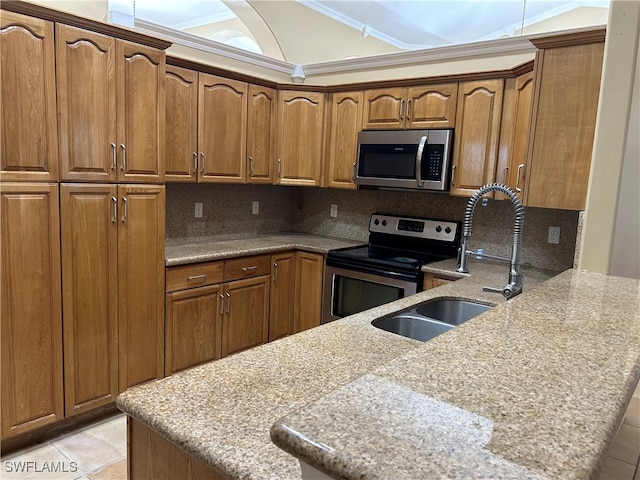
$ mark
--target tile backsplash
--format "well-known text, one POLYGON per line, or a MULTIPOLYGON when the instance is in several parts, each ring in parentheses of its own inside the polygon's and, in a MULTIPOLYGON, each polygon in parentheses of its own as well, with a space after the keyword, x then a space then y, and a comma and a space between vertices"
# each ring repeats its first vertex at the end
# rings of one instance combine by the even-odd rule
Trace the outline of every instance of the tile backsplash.
MULTIPOLYGON (((168 240, 189 237, 237 237, 286 231, 304 232, 363 241, 367 242, 369 216, 374 212, 463 221, 468 199, 436 193, 364 190, 356 191, 316 188, 261 185, 167 184, 166 232, 168 240), (203 218, 194 218, 194 202, 203 202, 203 218), (252 201, 259 201, 259 215, 252 215, 252 201), (338 217, 330 217, 331 204, 338 205, 338 217)), ((521 258, 522 264, 562 271, 573 266, 579 212, 526 207, 521 258), (561 227, 560 244, 547 244, 548 226, 561 227)), ((487 253, 509 257, 511 252, 514 211, 509 201, 490 201, 486 207, 478 205, 475 210, 472 227, 471 248, 483 247, 487 253)))

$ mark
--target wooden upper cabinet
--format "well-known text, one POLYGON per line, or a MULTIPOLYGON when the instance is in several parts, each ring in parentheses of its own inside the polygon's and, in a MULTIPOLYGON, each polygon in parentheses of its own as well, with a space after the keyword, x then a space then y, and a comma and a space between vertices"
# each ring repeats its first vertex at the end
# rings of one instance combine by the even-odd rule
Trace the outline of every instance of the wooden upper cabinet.
POLYGON ((199 76, 198 117, 198 143, 200 147, 200 181, 212 182, 241 183, 245 181, 246 151, 247 95, 248 87, 246 83, 206 74, 200 72, 199 76))
POLYGON ((165 116, 164 97, 165 55, 164 51, 121 40, 116 40, 117 113, 118 117, 117 132, 117 147, 119 156, 118 173, 118 182, 162 183, 165 179, 164 158, 164 120, 165 116))
POLYGON ((337 188, 355 189, 354 174, 357 152, 357 138, 361 127, 363 115, 363 91, 352 92, 334 93, 330 96, 327 107, 326 126, 325 164, 326 168, 325 179, 326 186, 337 188))
POLYGON ((365 90, 363 129, 425 128, 453 128, 455 123, 457 94, 458 85, 454 83, 414 87, 365 90))
POLYGON ((54 23, 3 10, 0 19, 0 100, 2 107, 0 128, 1 135, 0 181, 57 181, 59 173, 55 83, 54 23))
POLYGON ((563 209, 584 210, 592 153, 604 51, 604 42, 582 45, 573 45, 539 50, 536 57, 536 81, 532 130, 529 142, 529 152, 525 193, 525 204, 529 206, 563 209))
POLYGON ((276 97, 276 90, 269 88, 251 84, 249 88, 247 126, 247 150, 248 162, 247 179, 248 183, 263 183, 272 184, 274 179, 273 170, 273 158, 275 127, 276 97))
POLYGON ((282 90, 278 92, 277 133, 277 178, 276 183, 284 185, 295 185, 320 186, 322 181, 322 168, 324 124, 324 94, 316 92, 306 92, 282 90))
POLYGON ((197 177, 198 163, 198 72, 174 66, 167 65, 165 76, 165 135, 164 139, 165 157, 165 178, 167 182, 195 182, 197 177))
POLYGON ((59 133, 61 170, 62 180, 115 182, 117 178, 116 90, 115 67, 115 38, 64 25, 56 24, 56 55, 59 133))
POLYGON ((36 184, 7 183, 2 185, 0 193, 0 253, 2 278, 0 295, 1 349, 1 412, 2 438, 14 436, 61 420, 64 414, 63 401, 62 342, 60 269, 59 197, 57 184, 36 184))
MULTIPOLYGON (((505 184, 515 191, 517 196, 522 200, 530 125, 533 98, 534 72, 528 72, 517 77, 505 80, 505 86, 500 136, 499 156, 496 171, 496 181, 505 184)), ((495 198, 500 199, 507 198, 503 194, 495 192, 495 198)))
POLYGON ((118 389, 117 287, 118 283, 117 270, 118 241, 117 188, 115 184, 92 185, 76 183, 61 184, 60 196, 61 226, 63 322, 64 332, 65 414, 69 416, 85 412, 94 408, 115 402, 118 389))
POLYGON ((470 196, 479 188, 494 181, 498 150, 503 94, 504 80, 491 80, 464 82, 459 84, 454 145, 450 191, 451 195, 470 196))

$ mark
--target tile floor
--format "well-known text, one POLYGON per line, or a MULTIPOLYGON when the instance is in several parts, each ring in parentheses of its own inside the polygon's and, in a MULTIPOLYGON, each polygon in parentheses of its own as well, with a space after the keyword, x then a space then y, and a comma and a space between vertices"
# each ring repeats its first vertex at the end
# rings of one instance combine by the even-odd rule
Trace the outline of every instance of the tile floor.
MULTIPOLYGON (((10 480, 16 479, 59 480, 127 480, 126 447, 126 417, 121 413, 52 440, 6 456, 1 458, 0 478, 10 480)), ((640 384, 636 389, 622 425, 603 467, 598 480, 640 480, 640 384)))

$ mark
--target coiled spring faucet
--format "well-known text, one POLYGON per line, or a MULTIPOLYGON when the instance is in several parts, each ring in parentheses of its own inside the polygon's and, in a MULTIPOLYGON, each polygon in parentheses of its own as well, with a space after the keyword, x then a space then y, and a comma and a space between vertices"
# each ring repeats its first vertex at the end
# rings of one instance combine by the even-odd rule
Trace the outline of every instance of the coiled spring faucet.
POLYGON ((458 265, 457 272, 468 273, 468 262, 469 254, 481 259, 486 258, 510 263, 508 283, 502 289, 489 287, 483 287, 484 291, 500 293, 507 299, 514 297, 522 292, 524 276, 520 271, 520 259, 521 237, 524 221, 524 208, 514 191, 505 185, 497 183, 493 183, 484 186, 477 190, 469 200, 466 208, 462 242, 458 256, 458 265), (485 254, 480 251, 469 251, 469 240, 471 236, 471 230, 473 213, 478 202, 485 194, 492 191, 498 191, 508 196, 515 210, 515 217, 513 233, 513 245, 510 259, 485 254))

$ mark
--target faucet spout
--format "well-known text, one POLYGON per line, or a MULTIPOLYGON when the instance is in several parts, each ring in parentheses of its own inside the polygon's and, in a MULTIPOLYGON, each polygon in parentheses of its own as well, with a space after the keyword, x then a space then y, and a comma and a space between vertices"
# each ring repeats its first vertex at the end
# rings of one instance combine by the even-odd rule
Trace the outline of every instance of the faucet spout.
MULTIPOLYGON (((504 297, 508 299, 522 292, 524 277, 520 270, 520 255, 522 231, 524 224, 524 208, 522 204, 514 191, 505 185, 497 183, 493 183, 484 186, 477 190, 469 200, 466 208, 462 242, 458 255, 458 266, 457 271, 463 273, 469 273, 468 264, 469 255, 474 252, 469 251, 469 242, 471 235, 473 213, 478 202, 485 194, 495 190, 508 196, 515 210, 515 217, 513 231, 513 243, 510 261, 508 283, 501 289, 485 287, 485 291, 490 291, 502 293, 504 297)), ((491 258, 491 256, 483 255, 487 258, 491 258)))

